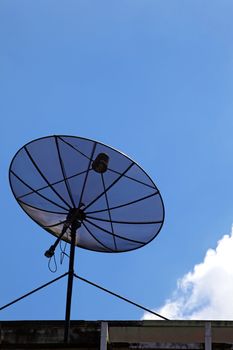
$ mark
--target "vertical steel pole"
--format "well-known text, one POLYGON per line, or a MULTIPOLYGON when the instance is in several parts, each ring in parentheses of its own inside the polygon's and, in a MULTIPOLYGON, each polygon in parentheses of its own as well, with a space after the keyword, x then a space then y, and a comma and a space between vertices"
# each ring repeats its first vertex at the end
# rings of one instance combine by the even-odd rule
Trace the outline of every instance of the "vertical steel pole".
POLYGON ((80 228, 80 224, 78 227, 76 222, 73 222, 71 228, 71 236, 70 257, 69 263, 68 280, 67 288, 66 307, 65 324, 64 337, 64 341, 65 343, 69 343, 70 327, 70 317, 71 309, 72 289, 73 285, 74 269, 75 246, 76 235, 76 231, 79 226, 80 228))
POLYGON ((212 350, 212 335, 211 322, 209 321, 210 322, 205 322, 205 350, 212 350))

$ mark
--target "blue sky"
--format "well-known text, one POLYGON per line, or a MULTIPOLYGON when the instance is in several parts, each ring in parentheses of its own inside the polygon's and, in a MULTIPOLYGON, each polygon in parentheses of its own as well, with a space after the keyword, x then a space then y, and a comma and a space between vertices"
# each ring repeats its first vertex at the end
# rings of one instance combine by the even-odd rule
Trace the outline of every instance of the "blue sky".
MULTIPOLYGON (((44 252, 53 242, 53 237, 41 229, 25 215, 14 199, 8 183, 8 169, 12 158, 18 149, 27 142, 42 136, 57 134, 75 135, 95 139, 123 151, 141 165, 153 179, 160 190, 165 204, 166 216, 164 226, 158 237, 147 246, 134 252, 112 255, 91 252, 80 249, 76 250, 76 270, 79 274, 118 292, 150 308, 159 309, 174 292, 177 281, 203 260, 208 249, 215 247, 224 234, 230 234, 233 220, 232 156, 233 104, 233 4, 231 0, 197 0, 183 1, 179 0, 73 1, 23 1, 1 0, 0 5, 0 67, 1 163, 1 252, 0 256, 1 280, 0 300, 2 305, 67 270, 68 263, 67 259, 54 275, 48 271, 44 252)), ((75 280, 72 319, 140 319, 143 312, 75 280)), ((2 312, 1 319, 62 319, 64 315, 66 284, 64 280, 2 312)))

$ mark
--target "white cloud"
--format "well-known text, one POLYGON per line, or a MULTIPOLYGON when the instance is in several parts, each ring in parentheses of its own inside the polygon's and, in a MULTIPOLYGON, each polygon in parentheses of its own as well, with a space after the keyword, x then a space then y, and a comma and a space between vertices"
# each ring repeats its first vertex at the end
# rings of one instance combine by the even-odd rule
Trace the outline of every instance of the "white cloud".
MULTIPOLYGON (((216 249, 210 249, 208 250, 202 263, 195 265, 193 271, 189 272, 178 280, 176 289, 170 299, 166 300, 165 304, 155 311, 170 319, 187 319, 204 320, 208 319, 225 320, 233 319, 233 227, 230 235, 225 235, 218 241, 216 249)), ((151 319, 156 318, 151 314, 145 313, 142 319, 151 319)))

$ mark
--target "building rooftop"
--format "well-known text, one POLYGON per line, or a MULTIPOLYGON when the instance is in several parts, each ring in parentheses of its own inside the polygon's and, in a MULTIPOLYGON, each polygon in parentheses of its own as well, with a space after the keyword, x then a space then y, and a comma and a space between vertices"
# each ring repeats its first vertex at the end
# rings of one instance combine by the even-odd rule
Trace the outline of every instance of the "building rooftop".
POLYGON ((113 349, 111 350, 141 349, 160 350, 173 349, 200 350, 198 349, 213 350, 233 349, 233 321, 157 321, 150 320, 146 321, 71 321, 70 338, 69 344, 65 344, 63 340, 64 334, 64 321, 4 321, 0 322, 0 349, 41 349, 45 350, 50 349, 88 349, 93 350, 98 349, 102 350, 113 349))

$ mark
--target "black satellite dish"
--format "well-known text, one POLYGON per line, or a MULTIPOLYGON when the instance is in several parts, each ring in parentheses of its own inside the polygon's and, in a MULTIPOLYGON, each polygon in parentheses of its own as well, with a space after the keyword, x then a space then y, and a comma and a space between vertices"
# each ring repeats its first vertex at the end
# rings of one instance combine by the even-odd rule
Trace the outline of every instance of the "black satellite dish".
POLYGON ((75 246, 95 251, 112 253, 129 251, 143 247, 156 237, 164 223, 164 206, 159 190, 151 179, 138 164, 122 153, 101 143, 86 138, 56 135, 36 139, 23 146, 15 155, 10 165, 9 176, 11 188, 18 203, 29 216, 44 229, 57 237, 56 242, 44 253, 48 257, 52 257, 59 241, 63 240, 71 244, 70 251, 69 274, 67 295, 65 342, 69 337, 69 327, 72 286, 73 277, 79 277, 73 273, 75 246))

